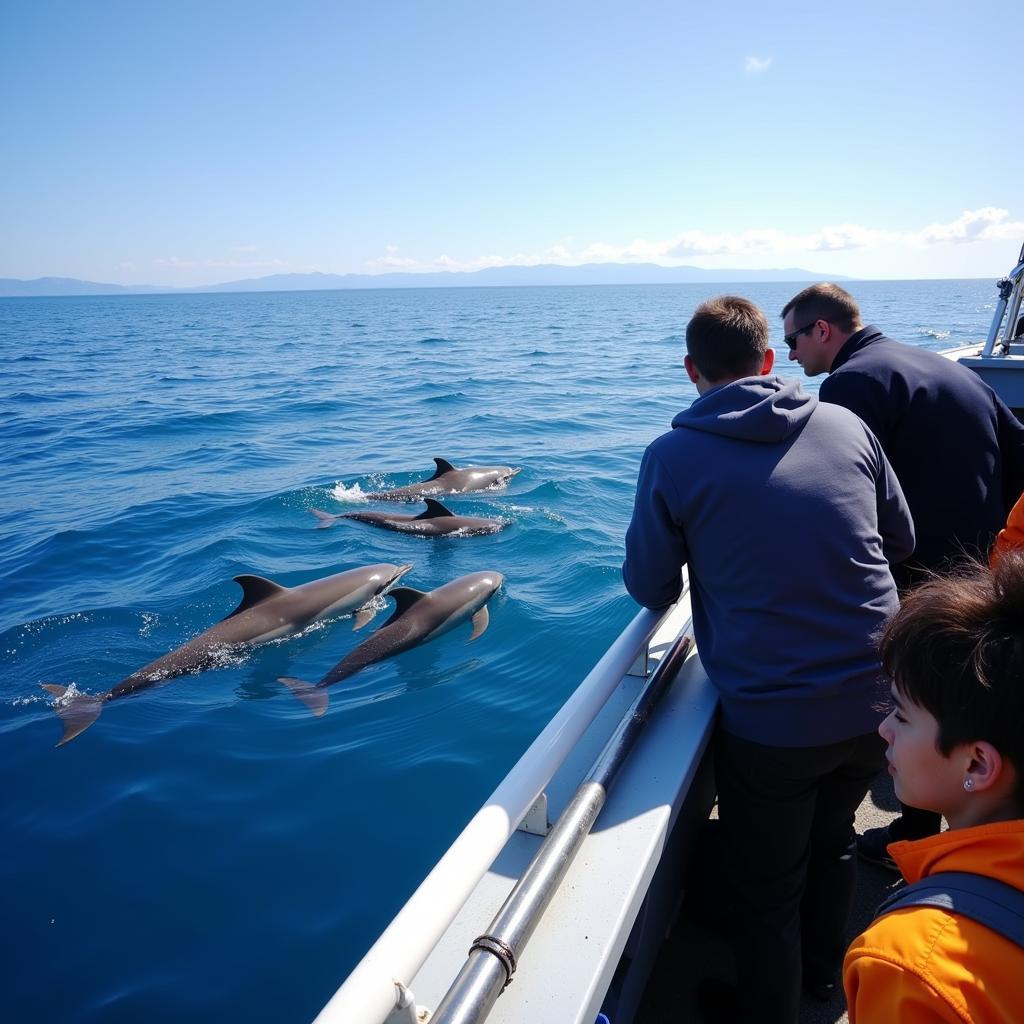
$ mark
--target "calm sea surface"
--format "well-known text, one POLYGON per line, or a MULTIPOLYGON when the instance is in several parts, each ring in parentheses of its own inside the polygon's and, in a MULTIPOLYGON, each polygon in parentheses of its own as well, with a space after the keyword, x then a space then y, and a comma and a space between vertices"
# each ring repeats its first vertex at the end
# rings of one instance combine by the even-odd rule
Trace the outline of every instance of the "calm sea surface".
MULTIPOLYGON (((57 1022, 301 1021, 313 1017, 444 849, 636 611, 619 581, 622 544, 642 449, 695 394, 681 371, 682 329, 696 303, 718 291, 738 290, 769 310, 784 373, 790 373, 776 313, 798 286, 774 285, 412 290, 0 300, 0 442, 5 476, 0 498, 0 872, 4 943, 0 1019, 57 1022), (39 683, 47 680, 98 693, 229 613, 239 601, 236 573, 257 573, 289 585, 380 560, 415 563, 405 583, 428 590, 467 572, 493 568, 507 575, 485 635, 467 647, 468 625, 332 688, 330 710, 317 720, 274 680, 281 674, 316 680, 362 638, 341 618, 227 659, 223 666, 106 706, 97 724, 65 747, 53 749, 63 729, 39 683), (362 492, 424 478, 435 455, 463 464, 523 466, 506 489, 450 499, 457 511, 504 517, 511 526, 494 536, 431 540, 386 532, 349 520, 317 531, 310 506, 340 511, 369 507, 362 492)), ((939 350, 983 337, 996 296, 990 281, 854 283, 866 317, 898 338, 939 350)))

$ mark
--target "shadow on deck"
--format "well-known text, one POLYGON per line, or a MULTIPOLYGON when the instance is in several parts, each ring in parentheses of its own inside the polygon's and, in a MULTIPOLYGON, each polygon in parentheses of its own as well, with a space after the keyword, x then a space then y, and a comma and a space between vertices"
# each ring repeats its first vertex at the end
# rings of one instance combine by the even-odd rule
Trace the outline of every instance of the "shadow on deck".
MULTIPOLYGON (((701 1014, 696 1000, 697 987, 703 978, 715 978, 730 982, 734 976, 729 944, 721 931, 696 919, 705 915, 690 912, 685 902, 659 954, 634 1024, 703 1024, 705 1018, 701 1014)), ((899 883, 896 875, 883 869, 860 862, 858 866, 857 888, 847 932, 848 942, 858 935, 872 919, 879 902, 899 883)), ((895 817, 898 809, 889 775, 880 775, 858 810, 856 824, 858 832, 887 823, 895 817)), ((805 997, 801 1007, 800 1024, 835 1024, 847 1021, 845 1000, 840 989, 830 1002, 824 1003, 805 997)), ((717 875, 716 859, 711 855, 696 870, 703 893, 718 891, 722 884, 717 875)))

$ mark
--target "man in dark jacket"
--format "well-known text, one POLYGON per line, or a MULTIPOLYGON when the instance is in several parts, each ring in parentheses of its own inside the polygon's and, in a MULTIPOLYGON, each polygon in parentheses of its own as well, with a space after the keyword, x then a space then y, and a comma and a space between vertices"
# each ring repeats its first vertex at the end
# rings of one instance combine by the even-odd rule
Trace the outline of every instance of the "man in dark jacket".
MULTIPOLYGON (((1024 429, 996 394, 971 370, 934 352, 890 340, 876 327, 862 325, 859 307, 851 295, 836 284, 822 283, 807 287, 788 302, 782 312, 790 359, 800 362, 808 377, 828 373, 819 390, 820 400, 845 407, 858 415, 878 438, 900 482, 913 517, 917 542, 912 558, 893 570, 900 590, 914 585, 930 572, 943 570, 964 557, 983 558, 1024 486, 1024 429)), ((896 869, 885 848, 892 840, 921 838, 939 831, 940 819, 934 812, 904 807, 904 814, 887 828, 871 829, 858 839, 858 851, 865 859, 896 869)))
POLYGON ((687 328, 685 367, 700 396, 644 454, 622 572, 629 593, 645 607, 663 608, 680 595, 682 565, 689 566, 695 635, 703 664, 720 694, 721 717, 714 745, 720 816, 729 851, 730 890, 736 897, 738 991, 745 1019, 791 1023, 797 1019, 800 985, 826 997, 836 981, 853 883, 853 814, 883 762, 878 703, 878 663, 872 637, 898 605, 889 563, 902 561, 913 550, 913 527, 901 489, 876 439, 855 415, 805 393, 797 381, 770 376, 774 356, 764 315, 745 298, 723 297, 699 306, 687 328))

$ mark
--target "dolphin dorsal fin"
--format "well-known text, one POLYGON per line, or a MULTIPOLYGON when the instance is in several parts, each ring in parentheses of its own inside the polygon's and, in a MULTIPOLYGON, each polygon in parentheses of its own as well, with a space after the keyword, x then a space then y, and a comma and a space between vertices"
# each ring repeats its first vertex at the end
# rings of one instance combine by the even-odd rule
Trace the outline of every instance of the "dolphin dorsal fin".
POLYGON ((430 479, 435 479, 445 473, 455 471, 455 467, 448 461, 442 458, 436 457, 433 460, 438 468, 430 479))
POLYGON ((426 596, 425 592, 409 587, 394 587, 386 594, 395 600, 396 607, 388 622, 392 621, 426 596))
POLYGON ((423 520, 442 517, 454 517, 455 514, 440 502, 433 498, 425 497, 424 501, 427 507, 424 512, 415 517, 418 520, 423 520))
POLYGON ((234 577, 234 581, 238 583, 243 589, 243 596, 241 602, 228 617, 232 617, 281 592, 286 589, 280 585, 268 579, 255 575, 242 574, 234 577))

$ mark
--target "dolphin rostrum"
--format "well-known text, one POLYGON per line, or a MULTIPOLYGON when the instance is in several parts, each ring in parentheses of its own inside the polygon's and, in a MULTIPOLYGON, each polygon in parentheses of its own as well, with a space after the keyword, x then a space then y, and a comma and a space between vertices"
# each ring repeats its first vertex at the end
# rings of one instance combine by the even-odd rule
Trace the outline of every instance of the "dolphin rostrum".
POLYGON ((489 466, 457 468, 445 459, 435 457, 436 472, 427 480, 390 490, 368 493, 366 497, 377 500, 414 501, 429 495, 461 493, 486 489, 505 483, 522 469, 503 466, 489 466))
POLYGON ((431 640, 454 628, 468 619, 472 620, 473 630, 469 640, 474 640, 486 630, 489 620, 486 604, 504 582, 503 574, 493 571, 483 571, 465 575, 427 593, 408 587, 396 587, 387 594, 395 600, 396 608, 390 619, 347 655, 314 685, 292 677, 279 677, 279 682, 284 683, 317 716, 323 715, 328 705, 327 687, 353 675, 366 666, 431 640))
POLYGON ((361 511, 333 514, 314 508, 309 509, 319 521, 318 528, 330 527, 339 519, 350 519, 371 524, 382 528, 425 536, 486 534, 497 532, 507 525, 503 520, 455 514, 439 501, 428 497, 424 499, 426 511, 414 516, 391 512, 365 512, 361 511))
POLYGON ((175 677, 208 668, 226 649, 263 642, 298 632, 316 620, 355 611, 354 630, 370 621, 375 612, 373 599, 384 592, 413 567, 410 563, 400 566, 382 563, 349 570, 293 587, 285 587, 259 576, 243 575, 233 577, 243 589, 242 601, 232 613, 182 646, 145 665, 122 680, 107 692, 93 695, 73 691, 66 697, 69 687, 43 682, 41 687, 55 696, 54 709, 64 722, 65 733, 57 746, 63 745, 88 728, 98 717, 105 703, 138 692, 175 677))

